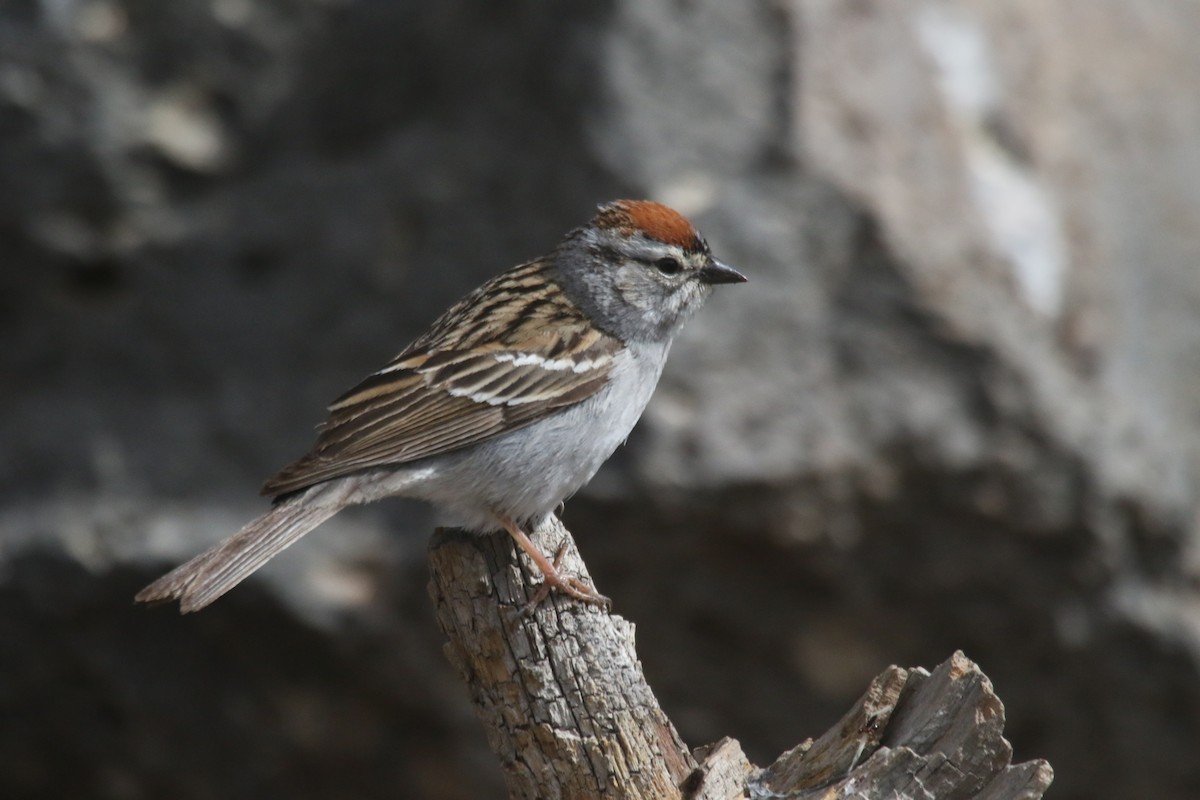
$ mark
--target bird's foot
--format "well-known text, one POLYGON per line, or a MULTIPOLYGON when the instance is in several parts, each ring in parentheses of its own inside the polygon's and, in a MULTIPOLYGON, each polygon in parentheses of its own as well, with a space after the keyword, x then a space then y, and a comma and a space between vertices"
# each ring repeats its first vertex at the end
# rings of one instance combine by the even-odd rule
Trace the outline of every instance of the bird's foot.
POLYGON ((564 541, 559 547, 552 563, 550 572, 543 571, 543 582, 530 600, 523 608, 522 613, 527 616, 532 613, 545 601, 552 591, 558 591, 583 602, 597 605, 607 612, 611 609, 612 603, 608 597, 599 593, 577 576, 563 575, 560 568, 568 548, 567 542, 564 541))
POLYGON ((583 602, 597 605, 606 610, 611 609, 611 601, 576 576, 565 576, 560 573, 559 569, 567 548, 566 541, 559 548, 552 563, 529 538, 515 521, 506 516, 498 515, 497 517, 501 524, 519 546, 533 561, 543 576, 543 583, 526 607, 524 613, 529 613, 544 601, 550 591, 557 591, 583 602))

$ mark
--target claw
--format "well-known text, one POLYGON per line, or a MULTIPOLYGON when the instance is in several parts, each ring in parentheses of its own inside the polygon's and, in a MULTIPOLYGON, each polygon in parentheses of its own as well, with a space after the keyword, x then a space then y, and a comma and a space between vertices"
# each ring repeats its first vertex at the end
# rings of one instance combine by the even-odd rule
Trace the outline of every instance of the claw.
POLYGON ((564 576, 558 571, 567 549, 566 542, 562 543, 557 551, 553 562, 547 559, 515 522, 506 516, 498 515, 500 523, 516 542, 531 558, 543 574, 543 583, 530 601, 523 610, 523 614, 529 614, 544 601, 551 591, 558 591, 582 602, 598 605, 606 611, 611 608, 611 600, 594 589, 575 576, 564 576))

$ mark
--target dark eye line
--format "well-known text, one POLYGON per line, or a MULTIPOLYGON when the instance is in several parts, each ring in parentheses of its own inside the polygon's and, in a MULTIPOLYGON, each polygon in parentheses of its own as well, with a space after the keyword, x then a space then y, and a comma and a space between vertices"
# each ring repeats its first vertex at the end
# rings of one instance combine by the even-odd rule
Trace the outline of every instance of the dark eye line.
POLYGON ((596 256, 612 263, 617 263, 625 258, 624 254, 612 246, 598 245, 590 248, 591 253, 596 256))

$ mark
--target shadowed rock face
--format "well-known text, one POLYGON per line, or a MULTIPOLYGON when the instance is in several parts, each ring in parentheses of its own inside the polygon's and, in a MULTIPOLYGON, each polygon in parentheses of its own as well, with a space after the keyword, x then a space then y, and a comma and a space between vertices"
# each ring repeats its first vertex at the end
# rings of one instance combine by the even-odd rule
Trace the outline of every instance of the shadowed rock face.
POLYGON ((536 4, 317 2, 26 3, 0 5, 0 540, 0 797, 479 797, 498 792, 498 773, 441 653, 424 589, 425 512, 396 502, 338 518, 220 603, 193 619, 128 605, 137 587, 255 515, 257 483, 307 447, 324 403, 396 352, 452 300, 495 271, 542 252, 612 196, 648 196, 680 207, 751 283, 713 300, 677 344, 659 392, 630 443, 566 512, 601 589, 636 623, 649 681, 690 745, 734 734, 760 762, 829 724, 886 663, 934 665, 960 647, 989 673, 1005 700, 1017 758, 1048 757, 1058 798, 1195 797, 1200 790, 1195 573, 1200 263, 1200 57, 1189 39, 1200 20, 1193 4, 931 3, 917 9, 884 2, 719 3, 616 2, 566 16, 536 4))

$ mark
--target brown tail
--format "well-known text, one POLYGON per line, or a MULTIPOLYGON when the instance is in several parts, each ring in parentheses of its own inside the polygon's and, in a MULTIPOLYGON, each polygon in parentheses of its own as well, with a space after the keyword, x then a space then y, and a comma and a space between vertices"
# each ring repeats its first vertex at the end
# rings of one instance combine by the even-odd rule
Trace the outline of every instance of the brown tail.
POLYGON ((309 492, 285 500, 226 540, 156 580, 136 595, 136 602, 153 602, 179 600, 181 613, 188 613, 202 609, 222 596, 280 552, 339 511, 346 504, 309 492))

